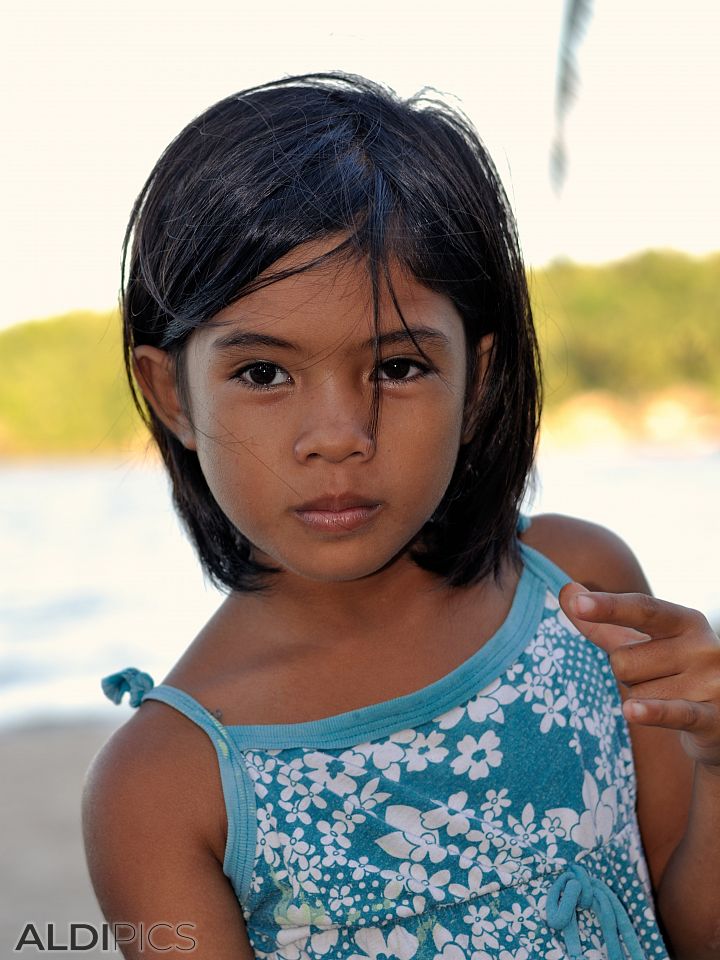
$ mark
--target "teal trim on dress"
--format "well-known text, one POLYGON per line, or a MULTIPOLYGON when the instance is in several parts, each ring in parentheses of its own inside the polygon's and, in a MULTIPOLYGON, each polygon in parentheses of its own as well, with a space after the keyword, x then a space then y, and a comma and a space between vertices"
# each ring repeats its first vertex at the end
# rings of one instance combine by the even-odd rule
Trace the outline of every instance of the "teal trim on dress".
POLYGON ((571 577, 546 556, 528 545, 521 543, 521 550, 525 560, 531 562, 539 577, 541 577, 550 591, 557 595, 565 584, 573 582, 571 577))
POLYGON ((215 747, 219 762, 222 786, 228 822, 228 831, 222 872, 231 879, 239 878, 238 897, 243 905, 248 902, 252 872, 255 856, 257 821, 255 792, 248 774, 244 758, 229 736, 224 725, 190 695, 179 689, 167 684, 161 684, 144 693, 143 702, 150 699, 161 701, 181 712, 205 731, 215 747), (239 823, 237 817, 232 814, 234 810, 240 813, 243 823, 239 823))
MULTIPOLYGON (((439 680, 408 694, 317 720, 286 724, 248 724, 222 725, 198 704, 199 708, 226 732, 228 738, 240 749, 284 749, 309 746, 332 748, 352 746, 427 721, 451 708, 494 680, 513 662, 534 634, 542 614, 547 589, 556 594, 571 578, 545 556, 519 541, 523 568, 508 616, 493 636, 469 658, 439 680)), ((152 690, 175 690, 166 684, 152 690)))

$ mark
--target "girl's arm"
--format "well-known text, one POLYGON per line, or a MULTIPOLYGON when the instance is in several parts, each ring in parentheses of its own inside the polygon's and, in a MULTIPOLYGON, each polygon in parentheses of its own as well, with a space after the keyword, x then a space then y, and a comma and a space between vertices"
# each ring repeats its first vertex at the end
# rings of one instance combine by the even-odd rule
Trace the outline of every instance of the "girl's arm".
POLYGON ((648 711, 642 719, 629 704, 624 708, 632 739, 638 785, 638 817, 654 888, 657 908, 675 957, 679 960, 720 960, 720 643, 704 617, 696 611, 653 598, 635 556, 620 539, 598 526, 556 517, 555 528, 579 523, 584 529, 584 543, 573 560, 571 547, 565 569, 578 583, 561 591, 562 607, 581 632, 607 652, 624 700, 641 701, 648 711), (596 611, 580 616, 571 599, 582 591, 580 584, 596 593, 596 611))
POLYGON ((207 785, 220 792, 219 774, 212 767, 212 748, 175 726, 173 738, 162 735, 174 722, 166 717, 154 717, 155 725, 148 724, 149 717, 135 716, 116 732, 95 758, 86 777, 82 813, 86 854, 90 876, 101 909, 109 925, 116 924, 117 943, 126 959, 192 956, 202 960, 255 960, 248 938, 240 905, 223 869, 217 840, 222 831, 217 803, 208 800, 207 785))

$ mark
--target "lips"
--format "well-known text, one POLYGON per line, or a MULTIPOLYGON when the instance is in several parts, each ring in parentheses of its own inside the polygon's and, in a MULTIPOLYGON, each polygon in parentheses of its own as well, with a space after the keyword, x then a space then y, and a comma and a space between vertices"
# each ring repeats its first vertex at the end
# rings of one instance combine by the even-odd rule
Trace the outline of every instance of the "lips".
POLYGON ((379 502, 355 493, 347 493, 342 495, 321 497, 303 504, 294 509, 298 512, 310 512, 314 511, 333 512, 339 512, 359 507, 366 508, 377 506, 379 502))
POLYGON ((333 534, 355 530, 363 526, 373 519, 382 508, 382 504, 358 494, 349 493, 341 495, 321 497, 295 508, 295 515, 308 527, 318 531, 333 534))

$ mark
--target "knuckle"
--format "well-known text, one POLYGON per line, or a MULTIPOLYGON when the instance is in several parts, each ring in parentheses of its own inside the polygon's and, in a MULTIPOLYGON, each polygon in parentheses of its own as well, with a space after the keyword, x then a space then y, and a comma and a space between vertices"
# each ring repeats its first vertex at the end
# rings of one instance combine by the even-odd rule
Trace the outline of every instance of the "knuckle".
POLYGON ((697 629, 704 629, 710 626, 704 614, 700 610, 693 608, 686 608, 687 612, 687 617, 690 624, 697 629))
POLYGON ((631 665, 631 659, 632 655, 630 651, 623 647, 619 647, 609 653, 609 659, 611 667, 616 677, 620 679, 628 679, 631 665))
POLYGON ((711 648, 699 651, 694 664, 697 675, 706 680, 712 686, 720 687, 720 648, 711 648))
POLYGON ((616 615, 618 602, 616 594, 608 593, 603 596, 602 602, 605 606, 605 614, 611 619, 616 615))
POLYGON ((695 727, 699 719, 699 710, 696 704, 689 702, 685 702, 682 709, 683 721, 687 728, 695 727))
POLYGON ((663 722, 667 720, 669 716, 668 703, 662 699, 655 699, 651 707, 657 720, 663 722))
POLYGON ((645 620, 651 620, 657 614, 657 602, 655 598, 650 596, 651 595, 641 593, 637 595, 639 607, 643 615, 645 620))

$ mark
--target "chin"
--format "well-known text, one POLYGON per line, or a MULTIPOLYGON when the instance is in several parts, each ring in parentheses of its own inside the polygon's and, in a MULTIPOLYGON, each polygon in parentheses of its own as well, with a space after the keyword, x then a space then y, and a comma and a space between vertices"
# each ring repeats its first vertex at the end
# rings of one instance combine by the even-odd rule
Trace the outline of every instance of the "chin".
POLYGON ((298 577, 317 583, 330 583, 351 582, 375 575, 389 566, 388 562, 376 564, 366 562, 344 563, 310 564, 306 562, 301 564, 291 566, 287 564, 283 565, 284 569, 298 577))
POLYGON ((312 582, 321 583, 349 582, 370 577, 387 569, 400 560, 407 551, 407 544, 403 544, 399 550, 383 552, 370 550, 366 545, 355 551, 346 549, 324 550, 316 548, 303 551, 299 557, 267 558, 287 572, 312 582))

